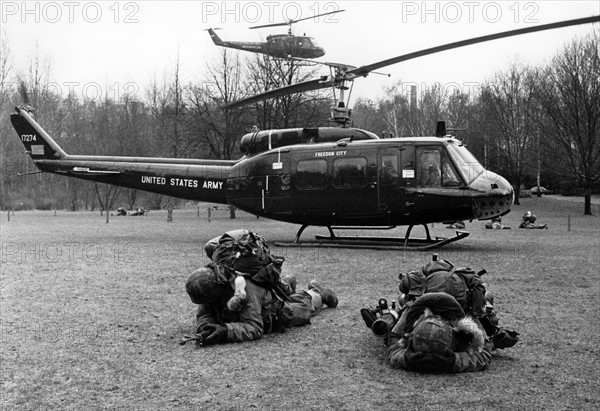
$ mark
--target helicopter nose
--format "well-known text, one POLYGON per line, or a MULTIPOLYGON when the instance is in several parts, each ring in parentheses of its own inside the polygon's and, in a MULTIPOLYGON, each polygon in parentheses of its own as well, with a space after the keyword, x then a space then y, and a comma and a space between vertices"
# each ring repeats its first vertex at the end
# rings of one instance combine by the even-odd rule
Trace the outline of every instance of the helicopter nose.
POLYGON ((508 181, 498 174, 488 171, 486 171, 479 176, 470 186, 474 193, 478 193, 473 196, 473 212, 474 218, 482 220, 490 219, 498 216, 502 216, 508 213, 514 202, 514 192, 512 187, 508 181))

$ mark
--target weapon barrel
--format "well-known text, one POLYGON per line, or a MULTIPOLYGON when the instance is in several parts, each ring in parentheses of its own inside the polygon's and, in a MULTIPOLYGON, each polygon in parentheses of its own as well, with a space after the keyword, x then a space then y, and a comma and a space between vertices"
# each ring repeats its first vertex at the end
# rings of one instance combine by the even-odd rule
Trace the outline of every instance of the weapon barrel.
POLYGON ((378 319, 373 323, 371 328, 373 333, 378 337, 383 338, 387 336, 392 329, 396 323, 398 319, 397 315, 392 314, 392 311, 384 314, 378 319))

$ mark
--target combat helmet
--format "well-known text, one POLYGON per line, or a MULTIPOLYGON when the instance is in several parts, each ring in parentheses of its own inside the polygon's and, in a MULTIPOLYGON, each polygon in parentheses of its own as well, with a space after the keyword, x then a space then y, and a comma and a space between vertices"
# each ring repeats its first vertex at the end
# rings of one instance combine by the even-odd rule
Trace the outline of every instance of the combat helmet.
POLYGON ((215 272, 211 269, 207 267, 203 267, 196 270, 192 273, 186 283, 186 290, 192 302, 196 304, 207 304, 216 302, 224 296, 225 290, 224 284, 218 281, 215 272))

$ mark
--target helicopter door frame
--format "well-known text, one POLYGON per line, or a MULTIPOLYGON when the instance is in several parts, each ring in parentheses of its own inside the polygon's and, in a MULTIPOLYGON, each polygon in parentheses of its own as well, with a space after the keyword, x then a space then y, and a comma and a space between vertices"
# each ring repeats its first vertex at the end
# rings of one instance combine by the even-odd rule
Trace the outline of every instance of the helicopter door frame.
POLYGON ((379 148, 377 156, 378 182, 378 203, 379 211, 384 212, 392 213, 401 207, 404 196, 402 190, 400 169, 401 165, 401 156, 402 150, 400 146, 395 147, 387 147, 379 148))
POLYGON ((286 215, 290 214, 291 200, 291 195, 290 191, 291 185, 290 160, 290 150, 278 150, 270 155, 276 155, 270 167, 269 172, 264 175, 264 184, 261 193, 261 207, 264 212, 271 215, 286 215))

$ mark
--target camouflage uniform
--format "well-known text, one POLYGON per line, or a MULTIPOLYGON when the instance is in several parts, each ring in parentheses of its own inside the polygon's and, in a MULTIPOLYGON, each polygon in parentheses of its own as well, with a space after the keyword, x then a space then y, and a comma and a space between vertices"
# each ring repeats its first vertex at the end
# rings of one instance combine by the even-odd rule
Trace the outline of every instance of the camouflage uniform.
POLYGON ((331 290, 314 281, 310 282, 307 290, 295 292, 295 280, 292 276, 283 277, 282 281, 290 286, 290 294, 284 299, 280 298, 273 290, 263 287, 250 280, 246 280, 246 300, 239 310, 234 311, 229 308, 227 303, 232 293, 231 289, 228 284, 219 283, 214 272, 209 268, 201 268, 193 273, 186 284, 186 289, 192 301, 198 305, 196 320, 197 333, 196 340, 204 345, 220 343, 250 341, 259 339, 265 334, 273 332, 281 332, 288 327, 310 324, 310 320, 323 306, 336 307, 338 302, 337 298, 331 290))

